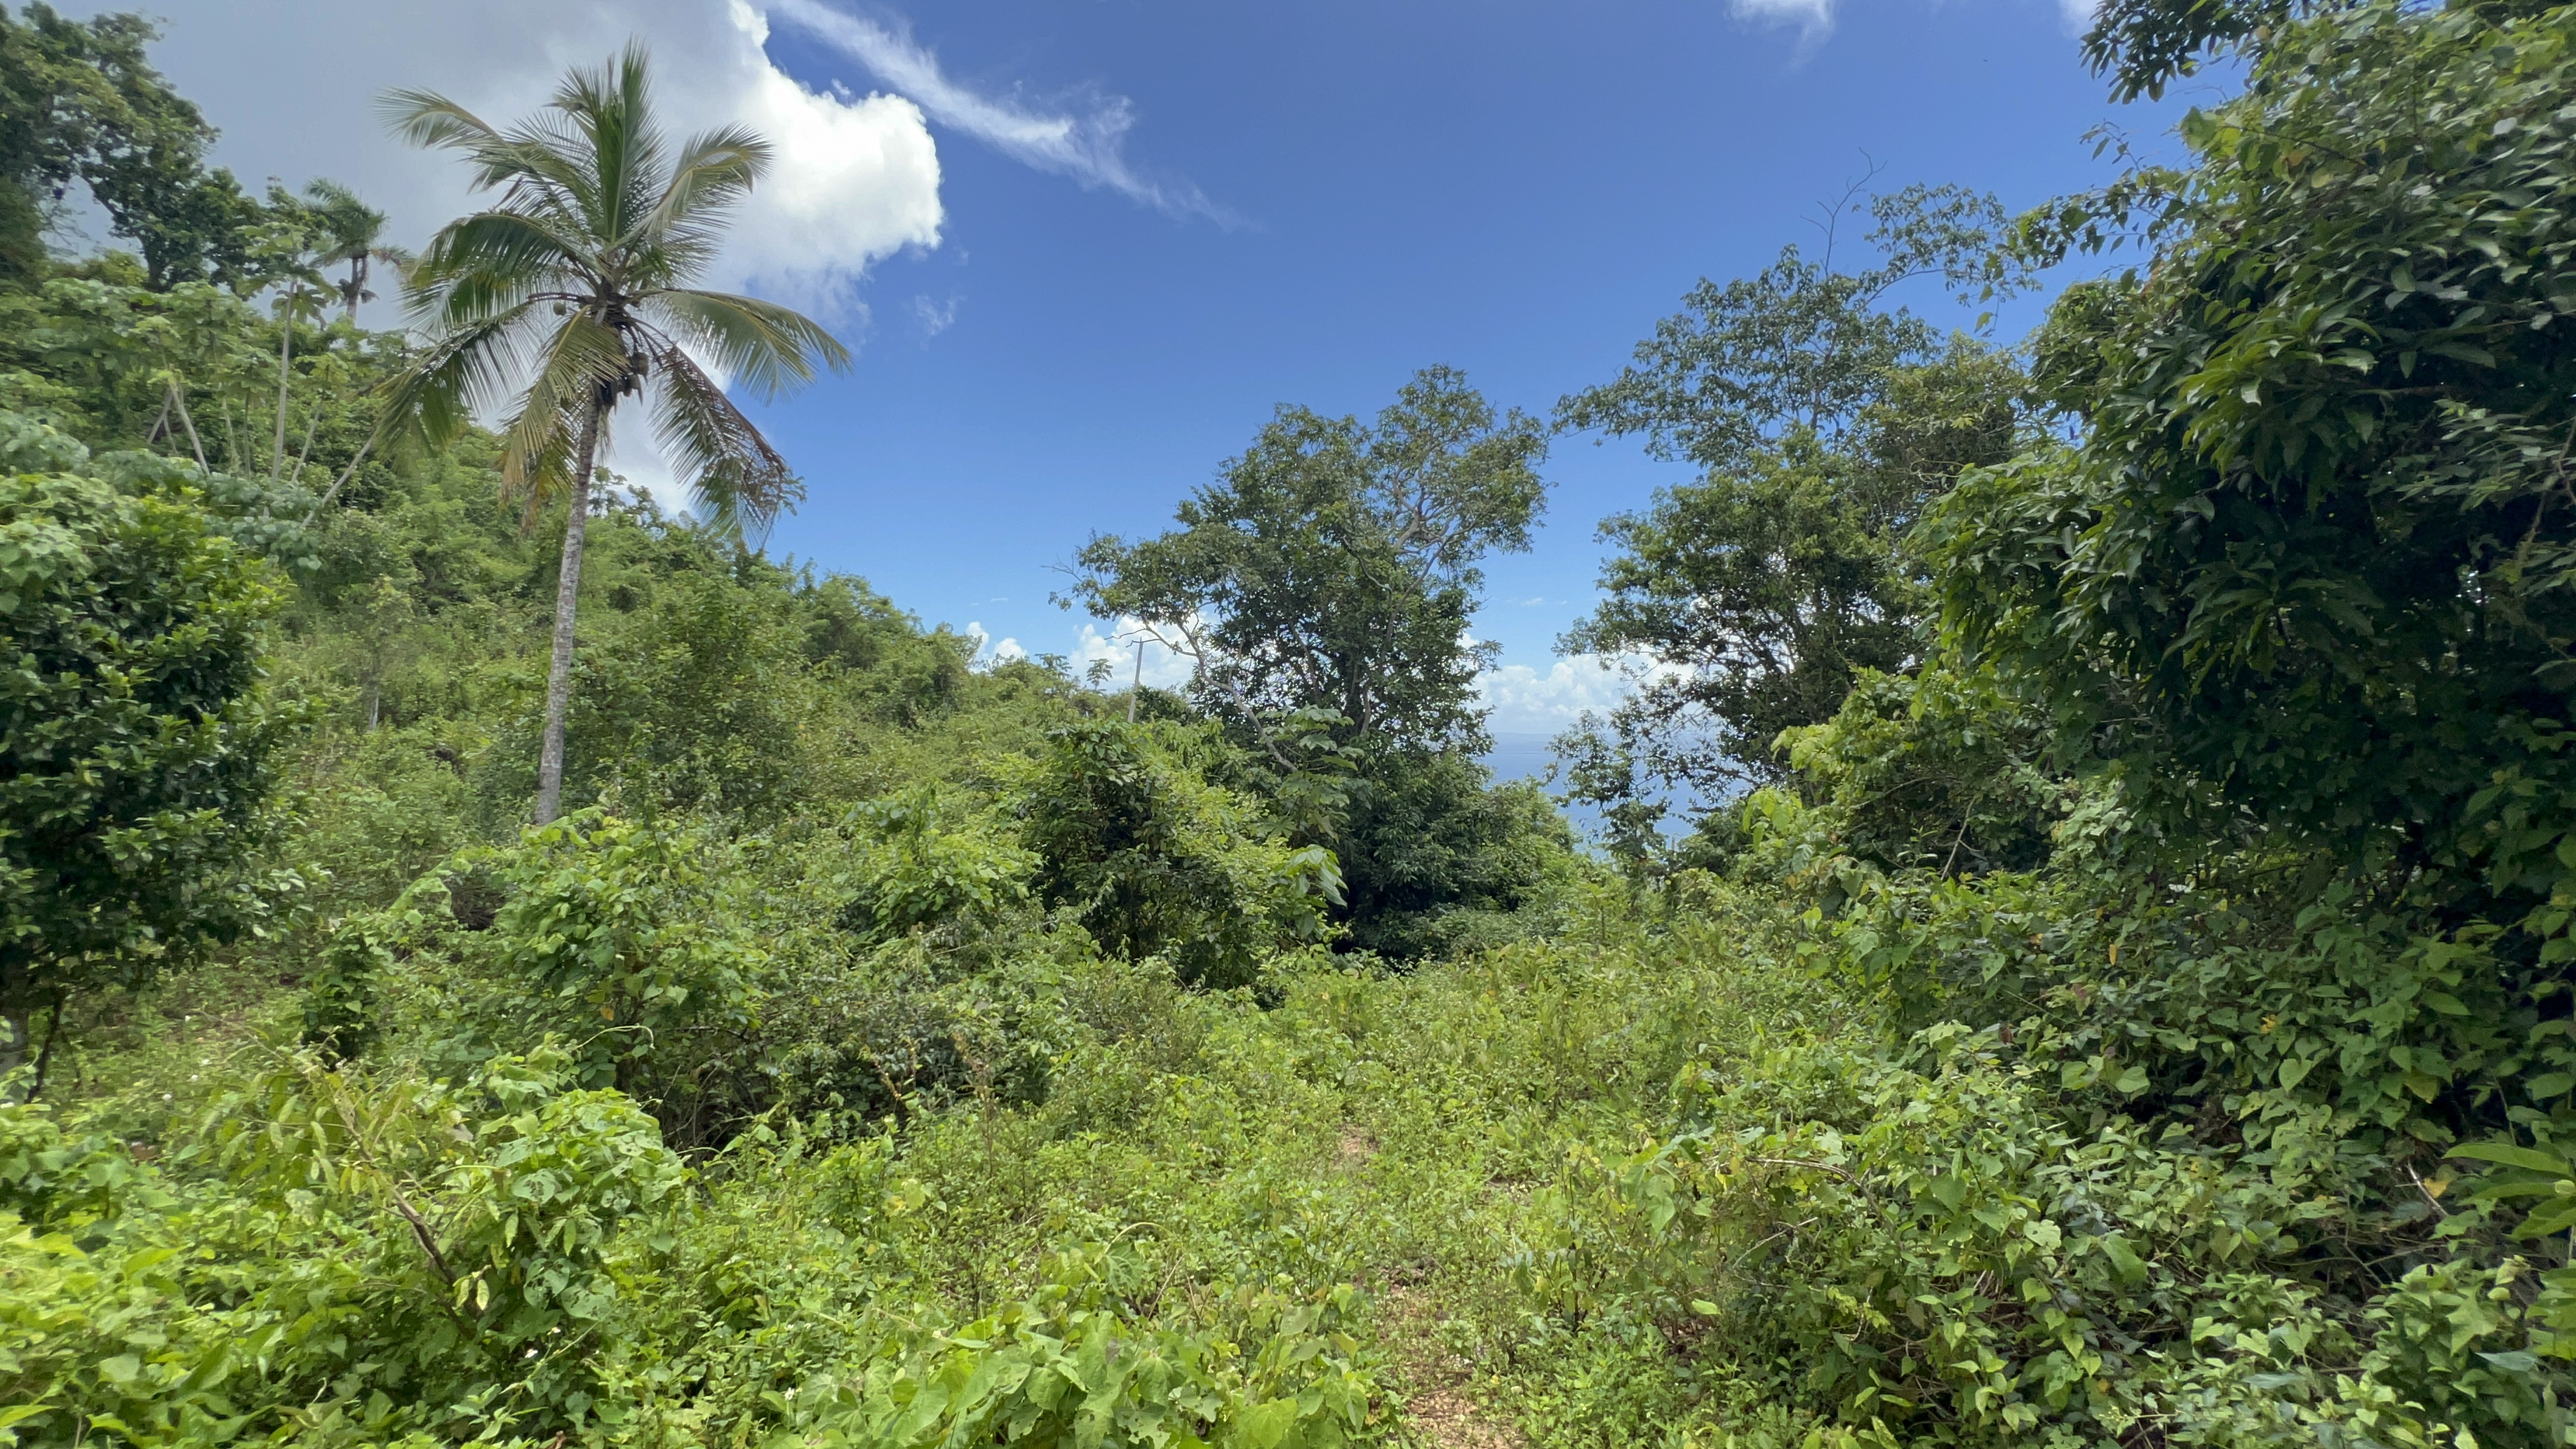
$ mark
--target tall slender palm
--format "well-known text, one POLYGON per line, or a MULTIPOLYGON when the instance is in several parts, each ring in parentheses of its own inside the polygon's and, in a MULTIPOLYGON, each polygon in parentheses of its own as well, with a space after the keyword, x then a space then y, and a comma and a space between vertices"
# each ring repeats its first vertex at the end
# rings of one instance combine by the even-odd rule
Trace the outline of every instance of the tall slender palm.
POLYGON ((322 249, 315 261, 324 267, 347 265, 347 279, 332 284, 345 306, 347 319, 354 325, 360 303, 376 298, 368 286, 373 265, 379 262, 399 267, 414 260, 408 251, 380 240, 387 215, 370 207, 349 188, 325 179, 316 179, 305 188, 307 204, 321 234, 322 249))
POLYGON ((644 401, 659 441, 708 522, 724 531, 759 530, 802 494, 786 463, 691 353, 762 397, 810 381, 817 361, 841 369, 850 354, 817 323, 769 302, 689 287, 713 262, 726 211, 749 192, 769 164, 767 143, 739 127, 698 134, 672 150, 652 118, 645 51, 633 44, 599 71, 572 71, 545 112, 499 130, 442 96, 413 90, 391 93, 384 104, 396 131, 414 144, 460 151, 494 204, 444 226, 406 276, 407 306, 430 340, 390 394, 388 421, 435 442, 454 436, 481 415, 503 411, 501 472, 505 495, 523 504, 529 521, 556 495, 568 500, 539 776, 538 823, 552 821, 560 805, 577 593, 590 488, 613 413, 630 396, 644 401))

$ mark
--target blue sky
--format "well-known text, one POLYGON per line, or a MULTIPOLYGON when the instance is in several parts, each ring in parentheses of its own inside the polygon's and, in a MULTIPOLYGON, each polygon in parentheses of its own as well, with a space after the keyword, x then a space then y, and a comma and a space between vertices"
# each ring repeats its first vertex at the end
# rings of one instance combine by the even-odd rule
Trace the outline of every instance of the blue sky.
MULTIPOLYGON (((631 30, 654 42, 686 111, 779 116, 790 167, 776 215, 756 217, 742 240, 744 281, 824 307, 861 350, 856 368, 762 414, 809 482, 809 502, 773 534, 772 549, 863 576, 908 609, 1041 652, 1079 653, 1085 623, 1048 603, 1060 567, 1092 532, 1149 532, 1282 402, 1372 412, 1419 366, 1457 364, 1498 403, 1544 414, 1563 393, 1606 378, 1697 278, 1742 275, 1816 232, 1803 218, 1874 162, 1883 186, 1955 181, 2027 206, 2106 175, 2083 133, 2108 119, 2155 148, 2175 111, 2111 107, 2078 62, 2071 18, 2047 0, 1775 0, 1767 14, 1715 3, 1248 4, 962 0, 904 10, 827 0, 780 0, 757 15, 730 0, 442 6, 470 22, 440 29, 391 7, 353 26, 345 6, 188 0, 169 6, 163 63, 226 131, 222 158, 246 176, 331 174, 387 201, 400 231, 434 224, 454 182, 376 134, 364 98, 387 84, 429 84, 506 114, 539 98, 545 74, 631 30), (727 69, 707 57, 727 43, 751 47, 727 69), (864 174, 842 154, 881 148, 864 174)), ((1502 729, 1549 729, 1605 687, 1551 671, 1553 640, 1592 599, 1597 523, 1682 476, 1625 444, 1558 441, 1548 522, 1532 555, 1496 560, 1478 634, 1504 646, 1502 729)))

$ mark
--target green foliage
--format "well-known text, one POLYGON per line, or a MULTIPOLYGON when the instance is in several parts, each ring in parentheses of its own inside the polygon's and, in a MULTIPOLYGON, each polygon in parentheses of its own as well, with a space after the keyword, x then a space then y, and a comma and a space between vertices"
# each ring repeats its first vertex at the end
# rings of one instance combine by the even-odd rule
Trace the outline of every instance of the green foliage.
POLYGON ((715 572, 694 570, 676 576, 611 647, 594 651, 584 660, 568 748, 567 775, 576 799, 610 788, 679 809, 755 818, 774 816, 805 791, 797 773, 813 765, 803 727, 812 710, 810 694, 781 684, 800 680, 804 636, 792 597, 775 588, 749 587, 715 572))
POLYGON ((1260 1346, 1254 1354, 1211 1332, 1142 1331, 1119 1312, 1109 1293, 1116 1260, 1096 1245, 1057 1257, 1037 1295, 946 1331, 907 1336, 858 1373, 824 1377, 802 1385, 775 1445, 928 1446, 963 1442, 1044 1445, 1118 1442, 1276 1449, 1325 1449, 1367 1438, 1373 1384, 1353 1363, 1359 1345, 1344 1328, 1358 1295, 1345 1284, 1303 1304, 1272 1290, 1236 1289, 1227 1307, 1260 1346))
MULTIPOLYGON (((1927 1035, 1925 1068, 1865 1067, 1849 1084, 1795 1076, 1757 1092, 1801 1094, 1797 1129, 1689 1135, 1627 1169, 1615 1191, 1662 1230, 1638 1270, 1672 1312, 1704 1317, 1733 1349, 1764 1345, 1780 1368, 1775 1392, 1829 1405, 1856 1432, 1882 1426, 1912 1443, 2084 1443, 2150 1433, 2187 1442, 2240 1442, 2283 1433, 2429 1444, 2466 1431, 2484 1441, 2553 1442, 2566 1432, 2564 1390, 2517 1371, 2527 1299, 2510 1288, 2529 1274, 2518 1261, 2490 1271, 2458 1262, 2414 1267, 2361 1315, 2301 1280, 2309 1245, 2330 1229, 2336 1196, 2315 1191, 2324 1162, 2235 1165, 2226 1151, 2169 1141, 2119 1113, 2073 1128, 2053 1106, 2043 1078, 1955 1028, 1927 1035)), ((1743 1120, 1753 1102, 1704 1108, 1722 1122, 1743 1120)))
POLYGON ((262 563, 216 531, 196 494, 160 475, 127 493, 88 473, 86 449, 52 431, 0 414, 7 477, 0 479, 0 620, 13 654, 0 691, 0 1001, 11 1021, 98 983, 146 975, 165 958, 244 929, 260 911, 250 853, 262 837, 274 756, 289 720, 261 688, 262 656, 278 601, 273 577, 262 563))
POLYGON ((113 234, 138 243, 151 286, 158 291, 191 279, 244 280, 253 270, 249 236, 262 214, 227 170, 205 171, 202 159, 216 136, 195 106, 172 90, 144 55, 158 30, 137 13, 111 13, 76 22, 36 2, 17 20, 0 13, 0 178, 15 187, 0 224, 0 275, 21 281, 42 275, 44 259, 39 231, 68 184, 78 179, 109 216, 113 234))
POLYGON ((1473 678, 1493 650, 1467 636, 1487 552, 1524 550, 1544 500, 1542 429, 1515 411, 1500 417, 1454 368, 1420 373, 1370 425, 1285 407, 1220 480, 1179 507, 1179 530, 1136 543, 1097 537, 1083 550, 1074 598, 1100 615, 1133 617, 1193 662, 1192 701, 1224 725, 1249 758, 1226 772, 1259 794, 1304 846, 1330 846, 1350 887, 1341 919, 1353 944, 1395 955, 1416 956, 1438 939, 1441 912, 1508 907, 1537 883, 1528 858, 1562 846, 1563 833, 1530 824, 1517 796, 1493 796, 1472 757, 1485 741, 1473 678))
POLYGON ((922 790, 902 799, 873 802, 858 811, 861 840, 853 871, 855 893, 844 919, 878 939, 895 939, 916 931, 952 924, 977 924, 1028 898, 1041 857, 1019 845, 989 817, 953 822, 934 791, 922 790))
MULTIPOLYGON (((2563 283, 2565 12, 2356 6, 2318 17, 2133 4, 2104 11, 2094 55, 2140 89, 2243 45, 2252 89, 2188 123, 2193 160, 2039 212, 2004 259, 1990 202, 1921 188, 1880 207, 1882 264, 1855 273, 1800 258, 1693 298, 1621 378, 1563 410, 1706 470, 1629 520, 1587 643, 1678 667, 1588 748, 1577 789, 1612 805, 1624 872, 1582 859, 1542 795, 1477 767, 1469 623, 1486 552, 1523 546, 1540 501, 1538 429, 1433 369, 1372 424, 1285 410, 1161 538, 1087 549, 1081 600, 1162 630, 1200 665, 1191 696, 1107 697, 1045 662, 992 665, 847 578, 816 578, 638 500, 575 513, 537 489, 608 354, 574 358, 553 420, 377 457, 370 389, 421 358, 311 315, 364 289, 375 219, 346 193, 274 194, 250 238, 274 311, 110 257, 0 292, 0 460, 19 492, 20 642, 116 664, 21 669, 27 739, 114 710, 130 652, 195 690, 110 741, 223 742, 239 789, 210 807, 197 896, 148 886, 21 924, 17 947, 95 980, 138 977, 234 926, 260 872, 302 899, 148 990, 55 1003, 53 1109, 0 1105, 0 1436, 13 1444, 1021 1444, 1316 1445, 1519 1437, 1535 1446, 2510 1445, 2576 1443, 2576 1037, 2567 1023, 2576 791, 2566 774, 2563 283), (2119 238, 2151 248, 2153 266, 2070 288, 2021 355, 1949 338, 1892 304, 1908 276, 1994 293, 2025 263, 2119 238), (525 830, 548 664, 585 588, 565 819, 525 830), (1656 783, 1757 781, 1666 850, 1656 783), (287 772, 269 696, 301 701, 315 729, 287 772), (578 578, 530 523, 579 533, 578 578)), ((476 286, 514 286, 507 205, 447 234, 448 322, 409 399, 460 422, 476 286)), ((568 89, 581 115, 633 122, 640 65, 568 89)), ((410 97, 416 131, 516 166, 451 107, 410 97)), ((748 175, 738 136, 692 153, 718 192, 748 175)))
MULTIPOLYGON (((416 145, 457 151, 469 164, 475 189, 497 192, 489 207, 445 225, 405 273, 406 306, 427 334, 423 347, 388 384, 380 432, 442 448, 492 413, 504 411, 498 463, 502 493, 532 522, 557 498, 566 506, 550 667, 542 717, 534 817, 542 825, 559 815, 586 528, 601 446, 619 402, 649 390, 655 437, 712 533, 731 540, 762 532, 803 493, 786 461, 697 360, 705 357, 735 385, 771 398, 811 380, 817 364, 845 368, 850 354, 818 324, 778 304, 696 287, 713 260, 712 238, 769 167, 769 143, 740 126, 693 136, 672 149, 655 114, 644 47, 636 41, 600 69, 567 72, 545 118, 498 130, 446 97, 423 91, 392 91, 383 104, 398 132, 416 145)), ((359 220, 340 206, 340 225, 324 228, 331 256, 351 256, 359 220)))
POLYGON ((1926 320, 1881 300, 1904 281, 1925 275, 1990 294, 2020 285, 1997 245, 2003 217, 1991 198, 1920 186, 1873 201, 1870 240, 1885 256, 1880 266, 1844 273, 1788 250, 1770 270, 1721 288, 1705 281, 1615 381, 1565 399, 1560 423, 1646 437, 1650 453, 1703 468, 1701 480, 1662 491, 1648 511, 1608 519, 1602 536, 1620 549, 1603 568, 1604 602, 1566 637, 1564 647, 1652 663, 1641 689, 1605 722, 1616 741, 1569 739, 1565 752, 1593 762, 1576 775, 1577 797, 1630 814, 1651 815, 1654 788, 1679 784, 1711 796, 1743 780, 1778 780, 1787 768, 1775 745, 1783 730, 1829 719, 1860 672, 1910 669, 1922 651, 1927 582, 1902 537, 1964 469, 2002 462, 2022 440, 2021 374, 2012 359, 1964 336, 1942 337, 1926 320))
POLYGON ((1461 645, 1482 583, 1478 562, 1490 550, 1524 551, 1544 499, 1544 431, 1516 411, 1500 417, 1455 369, 1432 368, 1415 377, 1371 425, 1285 406, 1245 453, 1178 509, 1179 530, 1136 543, 1097 537, 1082 551, 1074 599, 1102 617, 1133 616, 1156 630, 1195 664, 1192 691, 1199 704, 1248 739, 1275 748, 1273 719, 1300 710, 1332 711, 1343 740, 1383 738, 1416 750, 1472 741, 1479 728, 1469 706, 1473 675, 1486 651, 1461 645))
MULTIPOLYGON (((1830 851, 1881 871, 1930 869, 1942 875, 2033 869, 2049 860, 2059 824, 2074 803, 2075 789, 2039 764, 2043 730, 1985 675, 1962 675, 1936 661, 1913 676, 1865 675, 1856 682, 1832 720, 1787 731, 1782 736, 1800 791, 1816 801, 1816 815, 1795 831, 1774 826, 1768 833, 1777 843, 1821 834, 1830 851)), ((1759 812, 1787 802, 1765 801, 1753 807, 1759 812)))
POLYGON ((492 859, 482 875, 505 898, 492 923, 495 968, 525 982, 533 995, 553 997, 586 1026, 595 1019, 592 1059, 619 1062, 618 1085, 640 1086, 623 1063, 650 1055, 673 1059, 691 1050, 684 1034, 727 1031, 741 1026, 749 976, 758 970, 758 950, 722 896, 725 853, 689 833, 617 820, 576 817, 530 831, 520 848, 492 859), (707 863, 718 866, 718 881, 709 881, 707 863))
POLYGON ((70 1445, 97 1435, 142 1444, 218 1442, 260 1418, 263 1430, 330 1430, 354 1418, 385 1439, 427 1430, 464 1438, 533 1415, 575 1424, 587 1419, 603 1375, 600 1330, 620 1297, 615 1267, 625 1227, 665 1209, 682 1173, 640 1113, 616 1095, 567 1090, 561 1053, 497 1062, 460 1088, 364 1081, 292 1059, 220 1099, 174 1174, 139 1165, 111 1142, 66 1143, 31 1107, 6 1108, 11 1200, 4 1221, 16 1349, 7 1368, 15 1443, 70 1445))
POLYGON ((2155 233, 2167 238, 2152 279, 2086 311, 2093 345, 2059 349, 2089 369, 2091 435, 2080 453, 2039 455, 1979 479, 1942 508, 1933 528, 1948 627, 1964 647, 2031 682, 2063 731, 2123 765, 2133 790, 2187 813, 2204 790, 2265 824, 2311 833, 2357 854, 2456 867, 2484 854, 2488 888, 2514 899, 2547 894, 2560 750, 2568 682, 2558 661, 2570 627, 2555 565, 2569 521, 2546 500, 2559 481, 2566 242, 2555 202, 2568 187, 2553 118, 2570 88, 2565 11, 2495 26, 2469 10, 2424 17, 2371 6, 2313 24, 2268 56, 2252 90, 2185 128, 2201 164, 2158 204, 2155 233), (2496 818, 2528 807, 2529 826, 2496 818))
POLYGON ((1580 869, 1571 831, 1537 784, 1522 780, 1494 786, 1484 766, 1455 750, 1432 754, 1394 753, 1372 756, 1333 844, 1348 885, 1349 945, 1400 961, 1439 955, 1466 943, 1489 944, 1549 919, 1551 906, 1580 869))
POLYGON ((1794 429, 1834 444, 1863 423, 1896 373, 1938 360, 1944 350, 1941 332, 1908 310, 1880 305, 1887 292, 1915 278, 1936 277, 1954 290, 2014 290, 2024 285, 1998 244, 2005 217, 1994 198, 1953 187, 1918 187, 1870 198, 1868 243, 1880 253, 1879 265, 1852 272, 1834 269, 1831 228, 1838 228, 1857 185, 1829 209, 1826 255, 1812 262, 1793 246, 1760 275, 1720 285, 1705 280, 1685 298, 1686 312, 1663 320, 1617 380, 1565 398, 1557 409, 1559 426, 1645 436, 1651 453, 1724 473, 1758 460, 1794 429))
POLYGON ((1209 749, 1205 736, 1160 725, 1131 726, 1100 720, 1052 731, 1047 749, 1019 786, 1018 801, 1026 845, 1039 861, 1034 887, 1050 906, 1068 909, 1104 950, 1133 959, 1156 956, 1169 960, 1183 982, 1223 988, 1251 984, 1267 956, 1287 946, 1326 939, 1325 907, 1340 903, 1343 876, 1331 852, 1313 845, 1294 847, 1263 830, 1259 812, 1190 769, 1190 748, 1209 749))

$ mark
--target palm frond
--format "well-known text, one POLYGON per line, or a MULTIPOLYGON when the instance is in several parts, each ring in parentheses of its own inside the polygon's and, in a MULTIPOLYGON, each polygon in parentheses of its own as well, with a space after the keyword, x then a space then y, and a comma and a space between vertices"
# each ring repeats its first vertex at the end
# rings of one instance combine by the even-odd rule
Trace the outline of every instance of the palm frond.
POLYGON ((454 439, 513 391, 520 345, 517 336, 531 320, 527 305, 458 328, 434 339, 412 365, 386 385, 378 430, 384 436, 439 447, 454 439))
POLYGON ((317 255, 317 263, 327 266, 348 263, 364 257, 374 246, 386 220, 385 214, 370 207, 352 189, 324 177, 308 182, 304 194, 322 228, 327 244, 317 255))
POLYGON ((576 69, 568 73, 552 104, 557 118, 578 130, 585 144, 578 149, 591 169, 592 183, 584 195, 585 222, 615 250, 649 212, 662 189, 667 164, 662 133, 652 120, 646 50, 637 40, 599 70, 576 69))
POLYGON ((732 378, 765 400, 811 381, 818 361, 838 372, 852 362, 848 349, 817 323, 788 308, 750 297, 689 289, 672 289, 655 294, 646 305, 673 334, 732 378))
POLYGON ((702 219, 711 228, 717 220, 711 215, 741 200, 768 170, 774 153, 766 142, 745 127, 728 127, 690 137, 673 164, 670 179, 653 205, 622 240, 633 242, 661 241, 685 223, 702 219))
POLYGON ((652 410, 656 437, 676 472, 686 481, 693 505, 708 526, 727 536, 756 538, 802 497, 802 484, 753 423, 675 343, 657 335, 648 346, 653 373, 652 410))
POLYGON ((406 143, 423 148, 469 149, 499 138, 492 127, 454 101, 429 90, 399 89, 384 94, 378 104, 389 125, 406 143))
POLYGON ((736 127, 692 135, 674 154, 653 119, 645 50, 633 44, 602 67, 572 70, 547 108, 502 132, 432 92, 395 92, 384 107, 405 138, 462 153, 477 188, 499 193, 490 207, 447 225, 404 271, 406 305, 431 338, 415 364, 387 393, 387 423, 443 440, 507 407, 502 436, 504 484, 533 511, 569 478, 574 440, 584 425, 605 430, 636 366, 645 370, 653 427, 703 515, 723 530, 763 529, 801 493, 785 461, 687 350, 763 398, 811 380, 818 363, 843 369, 851 354, 821 326, 783 306, 690 286, 714 263, 726 212, 760 180, 772 153, 760 136, 736 127))
POLYGON ((646 295, 670 289, 694 286, 713 267, 721 252, 719 238, 705 234, 704 228, 684 227, 672 231, 653 244, 630 253, 626 277, 632 294, 646 295))
POLYGON ((522 500, 530 517, 572 480, 563 456, 563 435, 614 394, 629 365, 623 340, 616 331, 581 313, 573 313, 554 332, 533 364, 519 405, 503 425, 501 467, 504 497, 522 500))
POLYGON ((406 274, 412 289, 406 305, 419 323, 444 331, 515 306, 542 293, 577 293, 600 268, 584 237, 545 218, 489 210, 461 218, 441 230, 406 274))

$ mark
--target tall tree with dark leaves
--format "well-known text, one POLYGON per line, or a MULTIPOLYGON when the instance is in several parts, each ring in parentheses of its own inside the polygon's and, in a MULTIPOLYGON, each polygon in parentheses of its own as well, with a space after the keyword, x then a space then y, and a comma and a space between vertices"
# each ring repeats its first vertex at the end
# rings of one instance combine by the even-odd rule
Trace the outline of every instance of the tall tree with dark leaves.
POLYGON ((1618 549, 1603 569, 1604 602, 1566 636, 1565 648, 1627 659, 1640 673, 1640 690, 1588 739, 1568 740, 1578 796, 1636 817, 1641 801, 1675 785, 1711 795, 1785 771, 1771 746, 1782 730, 1830 719, 1862 670, 1903 671, 1921 652, 1926 580, 1902 544, 1907 530, 1964 469, 2010 457, 2020 433, 2020 372, 2007 355, 1892 303, 1893 291, 1920 278, 1977 298, 2019 288, 2022 279, 2001 249, 2005 218, 1990 196, 1918 186, 1870 202, 1872 266, 1839 267, 1833 233, 1848 207, 1831 208, 1824 254, 1814 261, 1793 246, 1759 276, 1695 288, 1684 312, 1662 322, 1620 377, 1561 402, 1559 425, 1643 437, 1650 455, 1697 466, 1700 479, 1665 490, 1646 511, 1611 518, 1601 532, 1618 549))
POLYGON ((1252 753, 1260 789, 1304 841, 1330 844, 1341 858, 1351 943, 1403 956, 1426 949, 1422 926, 1441 911, 1507 899, 1523 878, 1512 845, 1528 832, 1527 815, 1491 797, 1478 755, 1487 745, 1474 679, 1492 651, 1468 637, 1489 553, 1524 550, 1544 500, 1545 431, 1534 418, 1496 410, 1453 368, 1435 367, 1418 374, 1372 422, 1283 407, 1247 450, 1176 511, 1180 528, 1151 539, 1096 538, 1080 553, 1073 599, 1101 617, 1131 617, 1194 663, 1192 694, 1252 753))
POLYGON ((144 53, 159 31, 140 15, 120 13, 73 21, 41 3, 28 5, 18 21, 0 13, 0 168, 15 190, 0 203, 0 261, 22 276, 42 254, 40 232, 49 214, 74 180, 81 181, 108 216, 112 234, 136 242, 155 290, 193 279, 234 280, 249 265, 249 234, 262 212, 227 171, 206 169, 205 156, 217 135, 194 104, 172 90, 144 53))
POLYGON ((0 1073, 26 1058, 32 1017, 49 1012, 58 1034, 65 1006, 103 986, 140 981, 208 941, 233 936, 257 918, 260 904, 246 865, 264 834, 277 754, 292 716, 274 707, 261 682, 280 578, 257 557, 214 531, 193 489, 102 478, 80 443, 12 415, 0 446, 0 635, 7 640, 13 667, 0 676, 0 1073))
POLYGON ((1544 431, 1517 410, 1500 416, 1455 368, 1430 368, 1408 383, 1372 423, 1284 406, 1250 447, 1176 512, 1181 528, 1148 540, 1094 539, 1080 554, 1074 599, 1104 617, 1133 616, 1194 662, 1199 703, 1254 742, 1276 747, 1285 719, 1301 710, 1328 713, 1336 739, 1432 749, 1481 741, 1481 715, 1472 705, 1473 678, 1486 650, 1461 642, 1483 585, 1479 562, 1494 550, 1523 551, 1543 502, 1544 431))
POLYGON ((2044 451, 1983 475, 1944 501, 1926 525, 1948 630, 1962 652, 2021 681, 2074 755, 2115 761, 2137 807, 2210 832, 2263 828, 2462 892, 2459 911, 2527 911, 2563 954, 2576 844, 2576 778, 2566 741, 2576 702, 2576 509, 2569 506, 2576 364, 2568 320, 2576 290, 2576 167, 2569 164, 2576 39, 2566 14, 2499 22, 2469 8, 2426 16, 2375 3, 2299 27, 2300 48, 2267 53, 2246 95, 2185 122, 2194 170, 2133 177, 2062 205, 2031 232, 2038 245, 2072 248, 2104 235, 2155 239, 2154 268, 2086 285, 2059 304, 2037 350, 2046 390, 2076 406, 2087 427, 2081 449, 2044 451))

